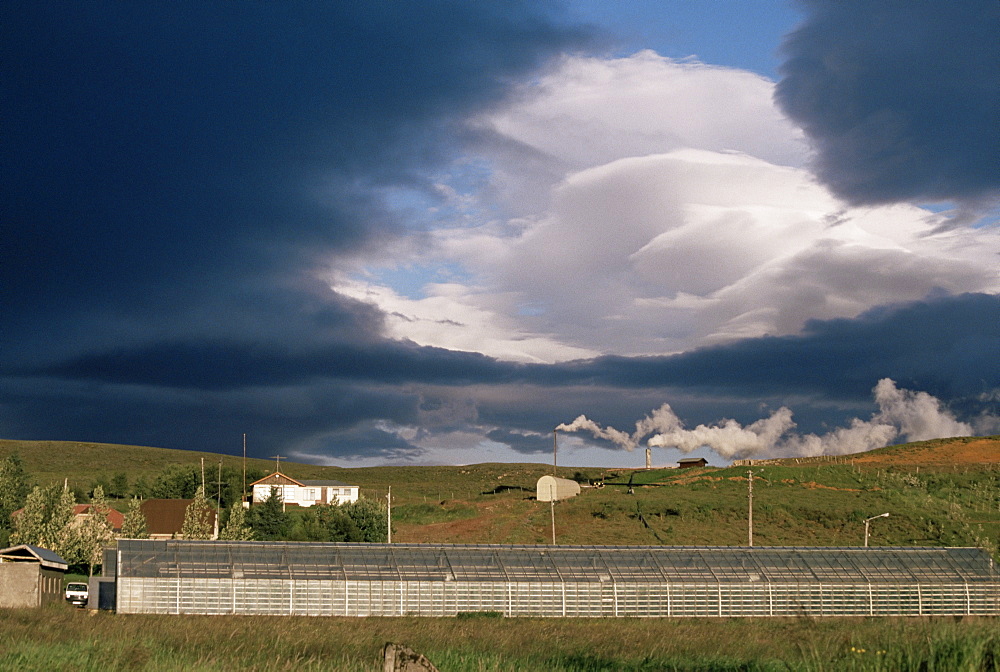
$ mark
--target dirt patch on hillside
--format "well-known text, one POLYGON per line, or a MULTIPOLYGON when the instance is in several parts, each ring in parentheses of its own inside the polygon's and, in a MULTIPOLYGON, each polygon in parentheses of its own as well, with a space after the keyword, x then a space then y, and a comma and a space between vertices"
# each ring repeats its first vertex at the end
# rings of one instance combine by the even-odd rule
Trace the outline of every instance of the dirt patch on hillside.
POLYGON ((821 484, 814 481, 800 483, 802 486, 808 489, 818 489, 839 491, 846 492, 861 492, 861 489, 847 488, 840 488, 821 484))
POLYGON ((894 449, 887 449, 849 456, 850 460, 855 464, 904 465, 922 465, 935 466, 973 464, 991 464, 1000 463, 1000 439, 993 437, 986 438, 946 440, 924 444, 912 444, 894 449))
POLYGON ((484 502, 470 503, 478 510, 474 516, 457 520, 419 525, 394 525, 393 541, 417 543, 509 543, 520 536, 527 525, 531 510, 517 511, 517 502, 511 498, 494 502, 484 502))
POLYGON ((485 516, 467 519, 415 526, 398 529, 393 538, 401 542, 426 543, 455 543, 460 541, 465 542, 471 540, 478 542, 484 538, 489 525, 489 521, 485 516))

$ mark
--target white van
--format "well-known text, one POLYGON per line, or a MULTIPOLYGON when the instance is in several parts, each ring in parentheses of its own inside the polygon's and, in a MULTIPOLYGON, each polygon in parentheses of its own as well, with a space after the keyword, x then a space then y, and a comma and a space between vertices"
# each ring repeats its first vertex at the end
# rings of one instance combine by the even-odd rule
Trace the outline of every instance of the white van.
POLYGON ((84 583, 72 582, 66 585, 65 594, 65 600, 78 607, 83 608, 87 606, 89 598, 89 591, 88 584, 84 583))

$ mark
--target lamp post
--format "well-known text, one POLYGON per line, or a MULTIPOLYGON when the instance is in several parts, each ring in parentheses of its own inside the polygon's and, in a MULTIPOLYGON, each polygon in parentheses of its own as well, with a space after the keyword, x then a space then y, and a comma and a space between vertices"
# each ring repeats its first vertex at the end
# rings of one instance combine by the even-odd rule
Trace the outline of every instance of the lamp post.
POLYGON ((865 525, 864 546, 867 547, 869 546, 869 525, 871 521, 877 518, 882 518, 889 517, 889 513, 888 512, 881 514, 868 518, 864 520, 865 525))

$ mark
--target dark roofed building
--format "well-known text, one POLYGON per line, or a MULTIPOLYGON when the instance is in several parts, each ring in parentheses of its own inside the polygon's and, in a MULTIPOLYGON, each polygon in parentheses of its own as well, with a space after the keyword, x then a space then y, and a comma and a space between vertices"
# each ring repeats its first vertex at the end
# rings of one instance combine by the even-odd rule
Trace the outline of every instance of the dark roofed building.
POLYGON ((682 469, 685 468, 691 468, 704 467, 708 464, 706 458, 684 458, 679 460, 678 461, 678 467, 682 469))
MULTIPOLYGON (((187 499, 146 499, 141 504, 141 510, 146 520, 146 529, 151 539, 163 539, 180 538, 187 507, 195 500, 187 499)), ((217 530, 218 526, 217 512, 213 509, 211 513, 213 527, 217 530)))
POLYGON ((63 576, 68 567, 68 563, 54 551, 31 545, 24 544, 0 550, 0 607, 8 608, 25 607, 38 607, 61 600, 63 576))

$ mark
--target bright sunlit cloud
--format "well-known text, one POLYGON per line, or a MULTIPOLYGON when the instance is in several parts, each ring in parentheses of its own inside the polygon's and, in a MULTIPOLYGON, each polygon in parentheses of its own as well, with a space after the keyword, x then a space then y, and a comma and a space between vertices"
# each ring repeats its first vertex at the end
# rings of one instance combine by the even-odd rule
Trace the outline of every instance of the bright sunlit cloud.
POLYGON ((944 216, 910 205, 852 208, 837 200, 803 167, 807 152, 801 134, 772 104, 773 83, 753 73, 661 58, 647 51, 625 59, 565 58, 559 67, 513 96, 506 106, 474 120, 482 141, 474 147, 495 169, 488 187, 462 197, 509 216, 465 227, 449 224, 429 233, 423 247, 393 252, 392 263, 460 267, 471 282, 426 282, 416 298, 380 281, 380 258, 359 261, 368 275, 337 278, 335 290, 378 307, 387 314, 388 335, 422 344, 475 351, 505 360, 550 362, 605 354, 661 354, 742 338, 796 333, 808 319, 851 318, 876 305, 921 299, 933 293, 952 294, 1000 289, 994 258, 1000 247, 992 231, 943 231, 944 216))

